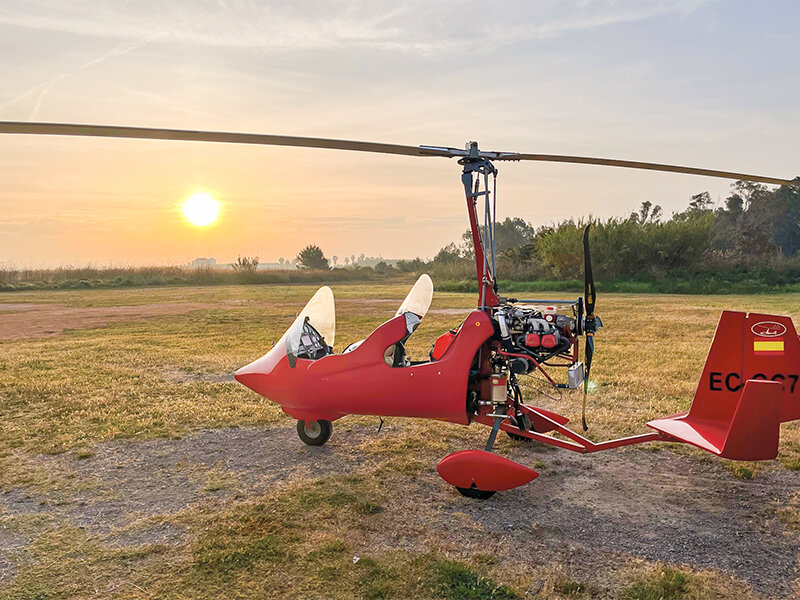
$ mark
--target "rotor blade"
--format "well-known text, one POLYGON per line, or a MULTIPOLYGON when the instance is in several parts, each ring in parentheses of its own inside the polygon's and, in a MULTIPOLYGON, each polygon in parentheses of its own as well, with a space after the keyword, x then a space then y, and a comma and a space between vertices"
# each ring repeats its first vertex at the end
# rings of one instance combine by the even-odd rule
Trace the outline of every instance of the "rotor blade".
POLYGON ((115 126, 55 123, 16 122, 0 122, 0 133, 125 138, 161 140, 195 141, 299 147, 345 150, 413 156, 450 156, 447 152, 440 149, 370 142, 259 134, 169 129, 115 126))
POLYGON ((433 146, 413 146, 357 141, 245 133, 168 129, 80 124, 0 121, 0 133, 149 139, 164 140, 199 141, 332 149, 425 157, 434 156, 456 158, 482 158, 505 161, 536 161, 586 164, 671 172, 758 182, 779 185, 800 185, 800 179, 794 180, 723 171, 626 160, 560 155, 480 151, 473 142, 468 149, 433 146))
POLYGON ((800 185, 800 180, 791 180, 779 178, 717 170, 645 162, 625 160, 602 158, 561 155, 537 154, 518 154, 511 156, 500 156, 495 160, 509 160, 553 162, 585 164, 679 173, 712 177, 758 182, 777 185, 800 185))

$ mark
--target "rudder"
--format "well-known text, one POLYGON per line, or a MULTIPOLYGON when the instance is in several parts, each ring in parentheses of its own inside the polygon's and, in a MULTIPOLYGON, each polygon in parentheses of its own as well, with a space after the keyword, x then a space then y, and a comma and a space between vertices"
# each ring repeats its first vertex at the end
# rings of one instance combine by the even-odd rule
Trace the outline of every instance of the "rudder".
POLYGON ((729 422, 733 416, 746 381, 751 379, 779 381, 783 386, 780 421, 800 420, 800 342, 791 318, 765 314, 724 311, 721 315, 691 410, 692 415, 697 418, 723 419, 729 422))

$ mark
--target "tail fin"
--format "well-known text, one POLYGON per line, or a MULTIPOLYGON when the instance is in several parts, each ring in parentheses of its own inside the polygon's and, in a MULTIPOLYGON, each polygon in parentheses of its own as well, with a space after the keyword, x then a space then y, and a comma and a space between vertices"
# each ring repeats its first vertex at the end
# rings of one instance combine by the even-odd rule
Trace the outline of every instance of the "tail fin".
POLYGON ((678 440, 690 443, 726 458, 737 460, 764 460, 776 457, 780 423, 800 418, 800 341, 790 317, 724 311, 721 316, 694 400, 689 412, 649 422, 649 426, 678 440))

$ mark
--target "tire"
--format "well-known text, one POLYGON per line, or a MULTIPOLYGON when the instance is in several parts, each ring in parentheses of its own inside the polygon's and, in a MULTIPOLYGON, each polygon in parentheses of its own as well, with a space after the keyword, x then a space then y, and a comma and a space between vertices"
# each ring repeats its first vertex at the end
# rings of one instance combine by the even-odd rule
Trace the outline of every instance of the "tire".
MULTIPOLYGON (((516 434, 506 431, 507 435, 513 440, 519 442, 532 442, 533 440, 524 436, 516 434)), ((522 426, 527 430, 531 430, 531 424, 530 420, 527 415, 522 414, 520 417, 522 426)))
POLYGON ((327 420, 306 421, 298 420, 297 425, 297 431, 300 438, 306 445, 313 446, 323 446, 328 440, 332 432, 332 423, 327 420))
POLYGON ((487 491, 479 490, 473 483, 472 487, 468 488, 456 487, 459 493, 464 496, 469 498, 481 500, 485 500, 490 498, 497 492, 493 491, 487 491))

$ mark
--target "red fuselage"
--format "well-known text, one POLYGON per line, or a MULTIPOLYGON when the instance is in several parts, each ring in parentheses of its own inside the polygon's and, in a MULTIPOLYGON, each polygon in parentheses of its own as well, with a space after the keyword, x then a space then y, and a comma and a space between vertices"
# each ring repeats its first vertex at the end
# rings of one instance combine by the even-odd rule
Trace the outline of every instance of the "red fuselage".
POLYGON ((234 376, 237 380, 266 398, 279 404, 286 413, 296 419, 305 421, 334 420, 349 414, 430 418, 462 424, 469 424, 466 405, 469 370, 479 350, 493 333, 492 321, 483 311, 473 310, 466 319, 448 349, 439 360, 402 367, 389 367, 384 360, 384 351, 407 335, 406 320, 402 315, 383 323, 352 352, 328 355, 316 360, 298 358, 294 367, 290 366, 285 344, 279 343, 263 357, 238 370, 234 376))

